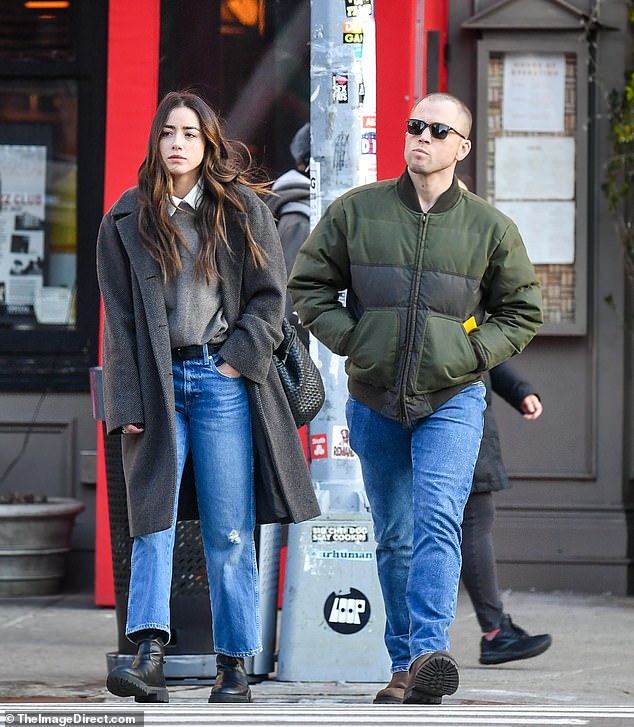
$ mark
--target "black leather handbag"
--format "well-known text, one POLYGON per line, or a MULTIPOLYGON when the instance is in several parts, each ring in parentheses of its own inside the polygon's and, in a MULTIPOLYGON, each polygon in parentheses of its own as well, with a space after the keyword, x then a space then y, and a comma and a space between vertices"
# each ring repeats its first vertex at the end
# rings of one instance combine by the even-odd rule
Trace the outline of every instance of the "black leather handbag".
POLYGON ((325 392, 322 378, 316 365, 305 346, 300 340, 296 330, 288 320, 284 319, 282 324, 283 342, 273 354, 273 360, 292 413, 295 423, 298 428, 311 421, 317 414, 323 406, 325 398, 325 392))

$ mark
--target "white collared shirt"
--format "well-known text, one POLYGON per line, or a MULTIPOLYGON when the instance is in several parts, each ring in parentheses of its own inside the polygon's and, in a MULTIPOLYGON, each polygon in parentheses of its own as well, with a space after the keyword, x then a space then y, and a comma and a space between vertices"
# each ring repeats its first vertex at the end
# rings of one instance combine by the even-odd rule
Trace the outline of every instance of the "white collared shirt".
POLYGON ((202 198, 203 190, 202 180, 200 178, 197 183, 187 194, 184 198, 181 198, 174 196, 168 200, 168 213, 171 217, 176 210, 177 207, 183 202, 189 205, 193 209, 195 210, 199 204, 202 198))

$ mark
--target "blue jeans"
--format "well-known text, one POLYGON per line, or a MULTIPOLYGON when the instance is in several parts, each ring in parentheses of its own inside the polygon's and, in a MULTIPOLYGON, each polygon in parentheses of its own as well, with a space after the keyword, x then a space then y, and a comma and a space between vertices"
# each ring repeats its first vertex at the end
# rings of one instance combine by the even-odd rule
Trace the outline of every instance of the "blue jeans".
POLYGON ((202 537, 210 591, 214 646, 216 652, 235 657, 251 656, 262 650, 258 580, 254 538, 255 518, 255 500, 253 480, 253 454, 250 413, 245 380, 241 377, 232 379, 218 371, 221 360, 217 354, 203 358, 173 362, 176 414, 178 471, 177 495, 172 526, 166 530, 134 538, 131 563, 131 572, 126 633, 130 635, 140 630, 151 629, 170 632, 170 597, 178 492, 187 454, 191 450, 194 468, 202 537))
POLYGON ((483 430, 483 414, 486 406, 484 384, 477 382, 462 390, 432 414, 407 426, 383 416, 350 397, 346 403, 346 413, 350 434, 350 445, 360 458, 364 484, 371 508, 377 545, 377 567, 386 613, 385 641, 391 660, 393 672, 406 670, 420 655, 449 648, 448 630, 454 620, 461 567, 461 523, 465 504, 469 494, 483 430))

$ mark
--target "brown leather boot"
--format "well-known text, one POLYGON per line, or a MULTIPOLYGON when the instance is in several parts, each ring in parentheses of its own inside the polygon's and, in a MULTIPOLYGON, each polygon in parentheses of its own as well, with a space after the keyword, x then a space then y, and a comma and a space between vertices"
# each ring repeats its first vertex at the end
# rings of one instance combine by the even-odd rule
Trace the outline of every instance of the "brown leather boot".
POLYGON ((442 696, 452 694, 457 690, 459 684, 458 665, 452 656, 447 651, 437 651, 432 653, 424 654, 417 658, 410 667, 408 683, 403 701, 404 704, 441 704, 442 696))
POLYGON ((374 704, 402 704, 405 690, 408 684, 408 672, 394 672, 388 685, 377 693, 373 701, 374 704))

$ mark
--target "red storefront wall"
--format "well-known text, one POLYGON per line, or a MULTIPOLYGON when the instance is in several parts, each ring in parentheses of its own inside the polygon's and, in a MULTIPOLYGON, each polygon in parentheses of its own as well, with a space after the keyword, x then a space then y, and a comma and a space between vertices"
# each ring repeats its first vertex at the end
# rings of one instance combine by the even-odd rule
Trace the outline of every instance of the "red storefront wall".
POLYGON ((404 168, 403 151, 404 147, 405 121, 415 103, 428 91, 446 91, 447 75, 444 53, 447 40, 448 0, 400 0, 396 3, 392 0, 375 0, 377 84, 377 171, 379 180, 399 176, 404 168), (437 34, 438 58, 430 59, 429 34, 437 34), (437 77, 431 78, 428 90, 428 67, 437 69, 437 77))
MULTIPOLYGON (((109 5, 105 169, 104 196, 104 211, 108 210, 124 190, 135 184, 138 167, 145 154, 149 129, 157 103, 158 85, 158 61, 160 18, 160 0, 110 0, 109 5)), ((97 429, 97 468, 95 570, 95 604, 102 606, 114 606, 114 590, 110 538, 104 448, 101 422, 97 429)))

